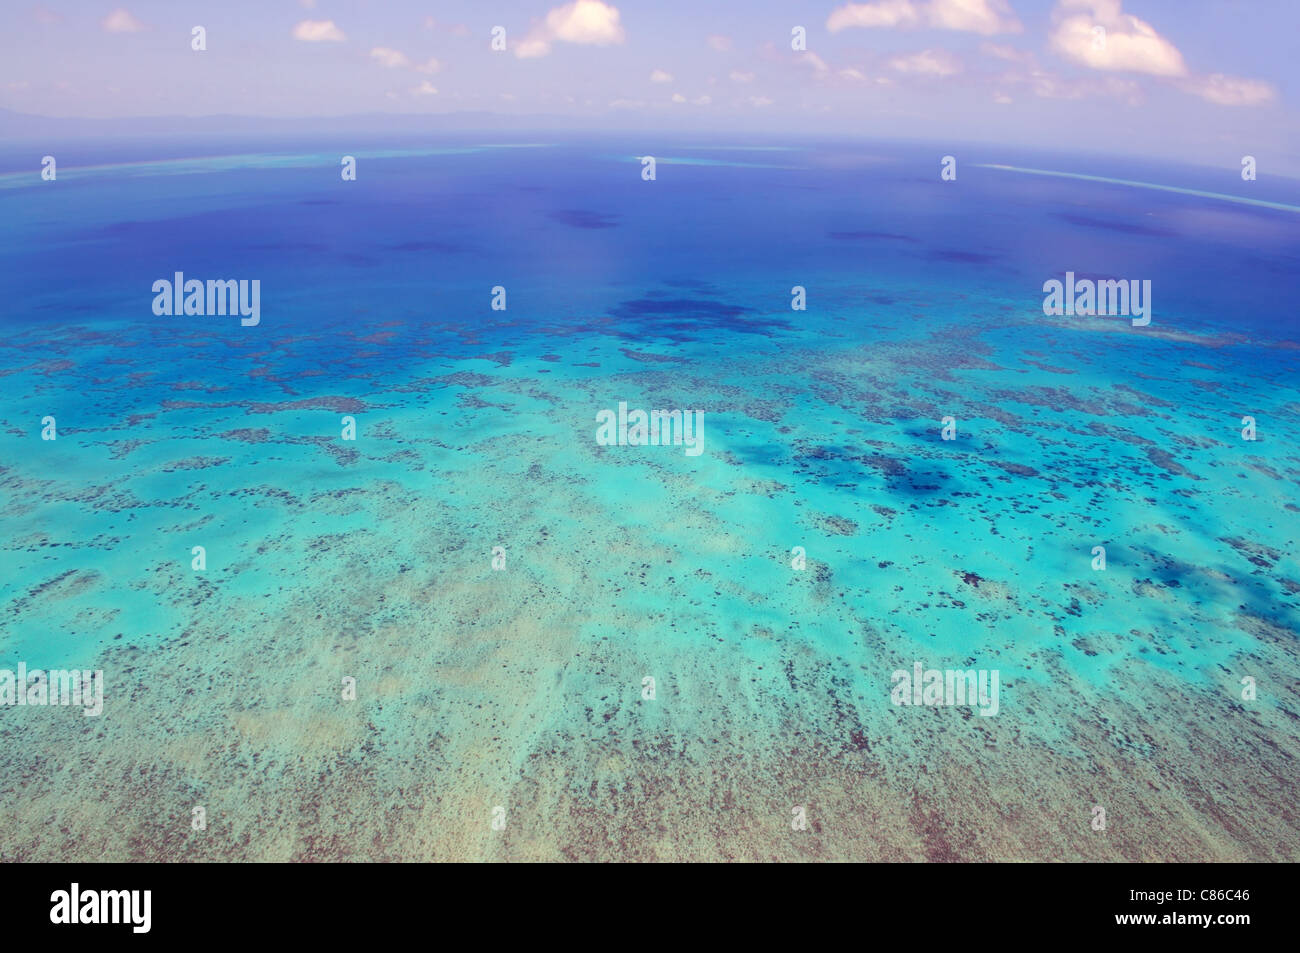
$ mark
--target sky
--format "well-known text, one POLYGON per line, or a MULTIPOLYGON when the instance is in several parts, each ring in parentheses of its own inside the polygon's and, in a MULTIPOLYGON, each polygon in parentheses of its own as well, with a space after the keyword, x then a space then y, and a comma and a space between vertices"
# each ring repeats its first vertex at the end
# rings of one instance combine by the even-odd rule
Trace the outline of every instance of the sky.
POLYGON ((412 0, 74 0, 70 2, 7 0, 0 16, 0 108, 37 116, 113 119, 152 116, 328 117, 380 113, 407 115, 488 112, 502 114, 502 127, 638 129, 870 137, 979 142, 1179 159, 1195 164, 1237 166, 1242 155, 1256 155, 1261 171, 1300 176, 1299 0, 871 0, 861 3, 758 0, 618 0, 417 2, 412 0), (194 50, 194 27, 203 27, 204 50, 194 50))

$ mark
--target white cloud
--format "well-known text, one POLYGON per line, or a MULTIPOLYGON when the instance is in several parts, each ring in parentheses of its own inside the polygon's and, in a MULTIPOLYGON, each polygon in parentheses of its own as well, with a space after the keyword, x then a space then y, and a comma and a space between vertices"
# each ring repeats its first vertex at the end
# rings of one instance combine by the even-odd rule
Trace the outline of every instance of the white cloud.
POLYGON ((1006 0, 876 0, 866 3, 848 3, 833 10, 825 23, 830 33, 851 28, 913 28, 926 27, 990 35, 1002 33, 1021 33, 1023 27, 1006 0))
POLYGON ((1027 64, 1036 62, 1034 55, 1031 51, 1022 51, 1008 45, 1002 45, 985 42, 979 47, 986 54, 1005 61, 1027 64))
POLYGON ((759 108, 772 105, 774 101, 766 96, 751 96, 748 101, 754 106, 759 108))
POLYGON ((440 62, 435 58, 431 58, 424 63, 415 66, 416 71, 421 73, 430 74, 438 72, 441 68, 440 62))
POLYGON ((707 95, 702 95, 693 100, 693 103, 697 105, 710 105, 713 99, 707 95))
POLYGON ((744 72, 737 70, 733 70, 729 75, 731 80, 738 83, 749 83, 753 82, 755 78, 755 74, 751 72, 744 72))
MULTIPOLYGON (((1013 60, 1018 66, 995 77, 995 87, 1027 87, 1036 97, 1049 99, 1078 100, 1093 97, 1111 98, 1121 100, 1134 107, 1143 101, 1144 93, 1142 87, 1134 79, 1111 75, 1102 77, 1090 76, 1067 78, 1042 67, 1032 53, 1025 52, 1017 55, 1013 60)), ((998 89, 994 101, 1000 103, 1003 97, 1010 98, 1004 89, 998 89)))
POLYGON ((427 80, 423 80, 420 85, 411 89, 412 94, 417 95, 436 95, 439 91, 427 80))
POLYGON ((654 83, 669 83, 673 81, 673 75, 661 69, 654 69, 650 75, 650 81, 654 83))
POLYGON ((918 26, 921 21, 921 13, 917 6, 909 0, 879 0, 873 3, 850 3, 835 9, 828 17, 826 28, 832 33, 851 27, 874 28, 889 28, 901 26, 918 26))
POLYGON ((726 52, 731 50, 733 45, 730 37, 723 35, 711 35, 707 37, 708 45, 717 52, 726 52))
POLYGON ((346 38, 344 33, 336 26, 332 20, 320 21, 305 20, 300 22, 293 28, 292 35, 297 39, 304 42, 343 42, 346 38))
POLYGON ((926 11, 927 18, 931 26, 936 28, 990 35, 1005 33, 1021 33, 1023 28, 1006 0, 932 0, 926 11))
POLYGON ((551 50, 551 43, 547 39, 530 35, 515 45, 514 50, 515 56, 519 58, 536 58, 548 55, 551 50))
POLYGON ((867 79, 866 75, 856 68, 849 68, 840 70, 838 75, 842 78, 858 81, 864 81, 867 79))
POLYGON ((130 12, 123 8, 118 8, 111 13, 101 21, 101 27, 105 32, 114 33, 129 33, 138 32, 143 29, 143 24, 134 17, 130 12))
POLYGON ((1271 101, 1276 95, 1276 89, 1268 83, 1261 81, 1215 73, 1204 77, 1196 77, 1188 80, 1181 85, 1184 90, 1215 104, 1231 106, 1252 106, 1271 101))
POLYGON ((551 9, 542 23, 537 25, 515 48, 515 55, 520 58, 533 58, 548 55, 555 41, 584 45, 606 46, 624 43, 626 35, 621 23, 618 9, 599 0, 573 0, 573 2, 551 9))
POLYGON ((981 46, 982 53, 1013 65, 1003 72, 992 77, 995 91, 993 103, 1004 104, 1012 102, 1012 98, 1003 87, 1027 88, 1034 96, 1045 99, 1076 100, 1098 97, 1120 99, 1131 105, 1138 105, 1143 99, 1143 88, 1134 80, 1113 75, 1103 77, 1087 76, 1066 77, 1043 67, 1034 52, 984 42, 981 46))
POLYGON ((375 47, 370 52, 370 57, 386 68, 399 68, 409 66, 409 61, 406 55, 396 50, 384 47, 375 47))
POLYGON ((1039 98, 1052 99, 1075 100, 1083 99, 1090 95, 1101 91, 1097 85, 1086 80, 1071 81, 1051 72, 1035 68, 1025 77, 1012 80, 1005 76, 1004 80, 1026 83, 1039 98))
POLYGON ((617 9, 597 0, 576 0, 572 3, 552 10, 547 14, 547 23, 558 38, 570 43, 599 45, 620 44, 625 40, 625 33, 620 23, 620 14, 617 9))
POLYGON ((1056 24, 1049 38, 1049 49, 1065 58, 1097 70, 1135 72, 1168 77, 1186 77, 1188 71, 1179 50, 1148 23, 1121 11, 1121 0, 1060 0, 1054 13, 1056 24))
POLYGON ((801 51, 793 54, 795 58, 795 62, 801 65, 807 65, 812 67, 816 73, 821 74, 826 72, 830 69, 827 64, 817 53, 810 51, 801 51))
POLYGON ((960 72, 963 68, 960 59, 950 52, 943 50, 928 49, 917 53, 896 57, 890 60, 888 65, 896 71, 909 74, 929 76, 946 77, 960 72))
POLYGON ((686 98, 682 95, 678 93, 674 93, 671 98, 674 103, 686 103, 686 98))
MULTIPOLYGON (((1276 97, 1276 89, 1268 82, 1218 73, 1203 75, 1191 73, 1175 45, 1160 34, 1148 23, 1122 11, 1122 0, 1059 0, 1053 15, 1055 26, 1049 38, 1049 49, 1072 61, 1100 71, 1139 73, 1176 80, 1180 89, 1214 104, 1232 106, 1254 106, 1270 101, 1276 97)), ((1136 86, 1112 89, 1134 101, 1140 98, 1136 86)))

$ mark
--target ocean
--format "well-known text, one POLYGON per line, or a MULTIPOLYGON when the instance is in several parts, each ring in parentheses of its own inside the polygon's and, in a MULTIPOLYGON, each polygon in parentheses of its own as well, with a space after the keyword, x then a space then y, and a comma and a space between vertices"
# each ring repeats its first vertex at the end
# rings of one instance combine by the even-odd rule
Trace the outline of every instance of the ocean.
POLYGON ((0 150, 0 668, 102 670, 103 710, 0 703, 0 860, 1300 860, 1297 818, 1300 414, 1300 182, 1083 155, 889 142, 569 137, 551 135, 386 141, 123 142, 56 148, 57 178, 42 180, 39 153, 0 150), (1046 281, 1137 281, 1148 316, 1045 314, 1046 281), (177 314, 167 282, 257 281, 258 314, 177 314), (985 673, 978 701, 923 691, 930 671, 985 673), (662 424, 656 444, 627 439, 630 412, 662 424), (599 432, 602 411, 619 421, 617 440, 599 432))

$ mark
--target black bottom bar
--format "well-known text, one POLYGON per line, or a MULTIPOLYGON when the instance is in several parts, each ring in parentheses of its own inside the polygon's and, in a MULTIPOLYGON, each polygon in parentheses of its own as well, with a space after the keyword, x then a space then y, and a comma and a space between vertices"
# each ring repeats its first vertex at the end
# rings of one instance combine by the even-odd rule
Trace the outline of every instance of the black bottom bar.
POLYGON ((708 931, 691 928, 696 944, 713 929, 727 932, 732 947, 739 936, 792 929, 803 935, 852 931, 865 941, 911 936, 920 946, 1042 939, 1131 938, 1180 946, 1190 942, 1229 945, 1291 933, 1296 915, 1283 909, 1294 870, 1276 865, 839 865, 793 870, 730 869, 649 871, 552 871, 539 880, 528 869, 433 869, 428 865, 5 865, 0 868, 0 900, 6 941, 32 936, 86 940, 112 936, 127 942, 185 938, 343 942, 350 937, 369 944, 433 922, 496 937, 504 924, 535 933, 534 940, 563 928, 568 944, 612 939, 625 929, 627 941, 682 939, 687 923, 712 924, 708 931))

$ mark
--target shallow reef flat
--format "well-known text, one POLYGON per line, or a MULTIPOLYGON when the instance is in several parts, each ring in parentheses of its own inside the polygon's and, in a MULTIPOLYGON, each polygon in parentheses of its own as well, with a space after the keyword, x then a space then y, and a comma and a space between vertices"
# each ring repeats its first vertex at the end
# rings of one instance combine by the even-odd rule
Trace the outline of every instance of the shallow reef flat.
POLYGON ((257 337, 129 324, 16 332, 3 343, 1 659, 104 669, 105 713, 88 719, 77 709, 0 707, 0 858, 7 860, 1300 860, 1295 787, 1300 746, 1297 537, 1297 348, 1281 340, 1201 329, 1157 336, 1102 318, 1051 322, 989 294, 954 301, 901 283, 821 292, 826 319, 794 321, 724 285, 657 284, 612 297, 596 319, 561 317, 470 339, 453 322, 302 326, 257 337), (596 413, 619 405, 702 410, 704 451, 597 444, 596 413), (914 665, 1000 672, 998 711, 892 704, 891 675, 914 665), (55 414, 59 440, 42 443, 34 422, 55 414), (1240 439, 1245 414, 1259 420, 1259 440, 1240 439), (190 568, 194 545, 206 548, 206 569, 190 568), (206 831, 191 827, 193 806, 206 808, 206 831), (356 701, 341 698, 343 678, 356 678, 356 701), (344 416, 355 418, 356 441, 341 439, 344 416))

